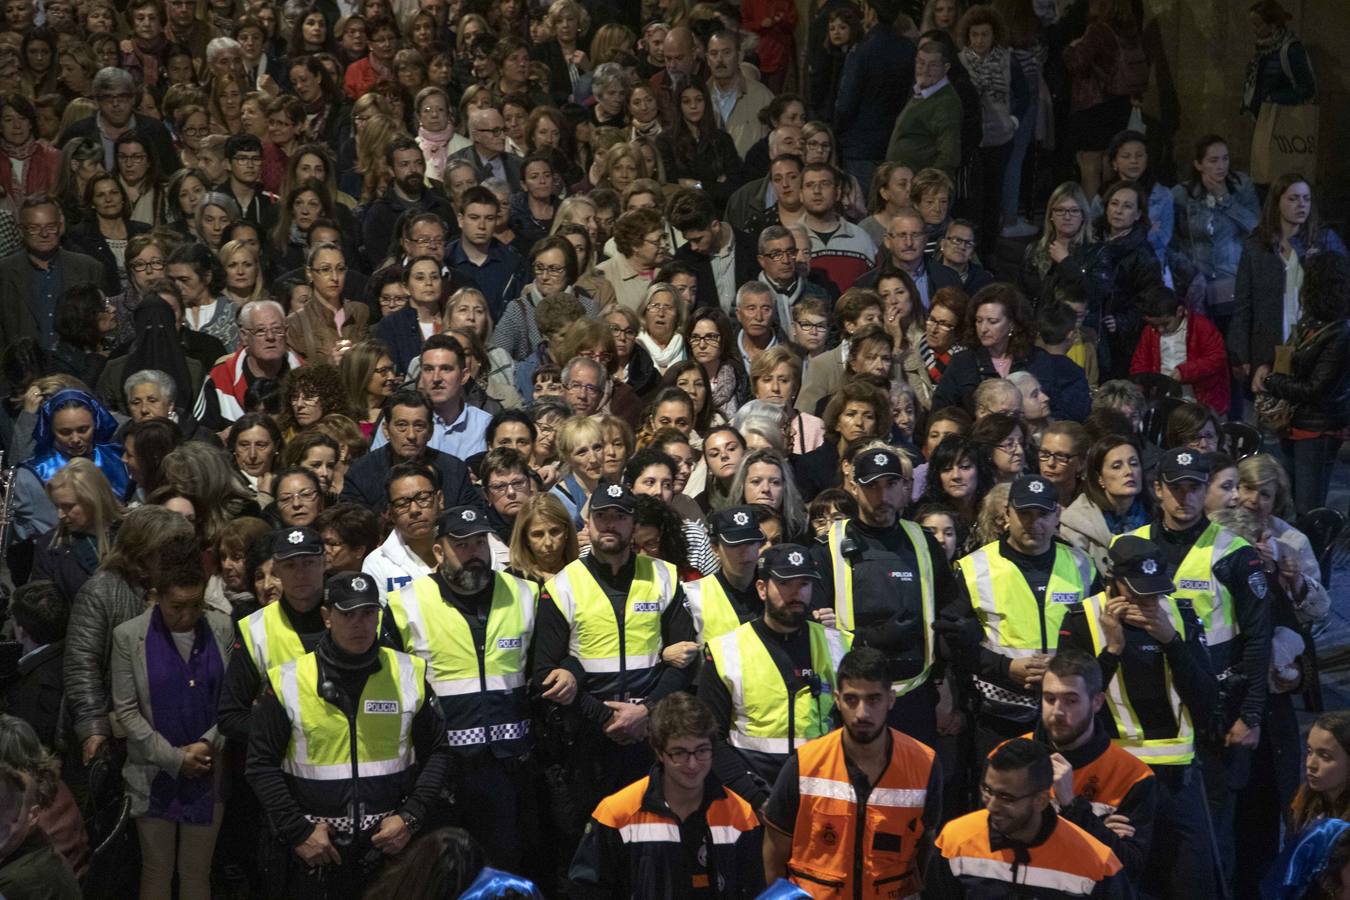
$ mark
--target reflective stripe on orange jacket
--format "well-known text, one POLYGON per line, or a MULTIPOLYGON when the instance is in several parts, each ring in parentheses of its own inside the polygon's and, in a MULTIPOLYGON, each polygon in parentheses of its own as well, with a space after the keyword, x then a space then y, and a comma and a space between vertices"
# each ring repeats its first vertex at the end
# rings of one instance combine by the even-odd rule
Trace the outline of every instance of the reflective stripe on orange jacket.
POLYGON ((1026 860, 1018 860, 1013 848, 991 849, 988 810, 980 810, 949 822, 943 829, 935 845, 945 860, 953 876, 963 882, 967 881, 1035 887, 1050 896, 1090 896, 1102 880, 1112 877, 1121 870, 1121 864, 1110 849, 1077 826, 1060 817, 1044 843, 1025 848, 1026 860))
POLYGON ((858 798, 849 777, 843 747, 843 728, 797 748, 800 798, 788 868, 790 880, 815 898, 854 898, 858 900, 876 900, 917 896, 923 885, 914 860, 924 832, 923 816, 934 758, 934 750, 892 728, 891 760, 864 803, 864 830, 858 834, 858 798), (855 872, 861 875, 860 883, 855 882, 855 872))

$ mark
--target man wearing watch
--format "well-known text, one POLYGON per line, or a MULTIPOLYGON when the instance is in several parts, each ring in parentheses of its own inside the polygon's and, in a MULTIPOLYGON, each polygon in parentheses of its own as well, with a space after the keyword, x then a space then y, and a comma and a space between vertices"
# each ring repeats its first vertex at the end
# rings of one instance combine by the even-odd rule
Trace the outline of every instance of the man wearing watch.
POLYGON ((426 661, 379 645, 380 594, 371 576, 352 571, 334 574, 326 580, 321 613, 326 630, 314 651, 269 669, 267 683, 253 714, 246 775, 271 824, 272 837, 263 856, 268 898, 357 899, 387 858, 405 849, 439 796, 448 774, 449 748, 445 727, 426 679, 426 661), (288 849, 283 866, 276 848, 288 849))
POLYGON ((1197 733, 1216 717, 1219 689, 1206 647, 1204 624, 1187 598, 1169 597, 1175 586, 1166 572, 1166 556, 1160 545, 1135 535, 1123 535, 1109 549, 1110 574, 1104 590, 1065 611, 1057 650, 1078 649, 1095 656, 1102 670, 1108 715, 1101 716, 1113 741, 1150 766, 1157 782, 1157 805, 1152 842, 1142 888, 1152 896, 1174 898, 1219 896, 1217 860, 1212 852, 1214 837, 1204 798, 1204 781, 1196 753, 1197 733))

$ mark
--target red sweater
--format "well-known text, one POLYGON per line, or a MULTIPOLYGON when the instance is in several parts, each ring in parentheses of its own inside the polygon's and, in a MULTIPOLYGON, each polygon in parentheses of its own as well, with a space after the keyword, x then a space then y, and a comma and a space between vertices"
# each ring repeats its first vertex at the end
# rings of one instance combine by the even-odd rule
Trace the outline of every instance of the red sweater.
MULTIPOLYGON (((1202 315, 1187 312, 1186 360, 1178 369, 1175 376, 1178 381, 1191 386, 1198 401, 1208 406, 1221 416, 1226 415, 1230 402, 1229 372, 1224 338, 1211 321, 1202 315)), ((1131 363, 1130 374, 1159 373, 1161 368, 1160 335, 1152 326, 1145 325, 1131 363)))

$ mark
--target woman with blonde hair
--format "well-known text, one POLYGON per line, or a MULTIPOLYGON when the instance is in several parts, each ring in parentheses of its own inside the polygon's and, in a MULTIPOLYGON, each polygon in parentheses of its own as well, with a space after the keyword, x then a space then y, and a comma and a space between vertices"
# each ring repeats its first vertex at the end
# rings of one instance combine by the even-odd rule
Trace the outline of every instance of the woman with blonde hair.
POLYGON ((509 546, 510 565, 507 571, 518 576, 541 584, 554 576, 568 564, 579 557, 580 549, 576 528, 564 503, 551 493, 532 495, 517 514, 509 546))
POLYGON ((797 487, 793 472, 785 457, 777 450, 766 448, 748 452, 742 459, 733 480, 730 493, 734 504, 750 504, 764 506, 782 519, 784 524, 784 541, 796 542, 809 536, 811 529, 805 503, 797 487))
POLYGON ((224 289, 219 299, 227 301, 237 310, 252 301, 264 299, 264 280, 259 263, 259 250, 252 244, 237 240, 231 240, 224 243, 216 254, 225 273, 224 289))
POLYGON ((1007 532, 1007 509, 1011 483, 1004 482, 992 486, 980 501, 978 513, 968 544, 968 549, 977 549, 1002 538, 1007 532))
POLYGON ((389 115, 377 114, 366 120, 363 127, 356 135, 356 161, 355 170, 361 177, 361 203, 369 203, 383 195, 394 175, 385 157, 385 148, 395 137, 406 136, 406 132, 401 124, 389 115))
POLYGON ((453 293, 448 300, 442 313, 443 329, 463 329, 472 333, 485 349, 487 365, 478 377, 491 396, 516 393, 514 385, 514 361, 508 352, 495 344, 493 338, 494 326, 485 296, 477 288, 461 288, 453 293))
POLYGON ((596 188, 610 188, 622 195, 637 179, 650 177, 644 158, 635 144, 620 141, 612 146, 602 154, 598 154, 591 172, 599 178, 595 183, 596 188))
POLYGON ((558 457, 561 463, 561 478, 551 491, 566 507, 576 527, 582 527, 584 511, 591 495, 603 474, 604 460, 604 435, 600 425, 591 417, 575 416, 568 419, 557 429, 556 442, 558 457))
POLYGON ((1027 246, 1019 273, 1018 284, 1026 296, 1038 307, 1048 299, 1046 288, 1060 265, 1079 248, 1094 241, 1091 219, 1091 207, 1083 188, 1076 182, 1063 182, 1053 190, 1047 202, 1044 220, 1046 224, 1040 238, 1027 246))
POLYGON ((36 539, 32 578, 54 581, 68 601, 72 600, 110 551, 116 530, 123 516, 123 510, 104 475, 90 459, 76 457, 51 477, 45 486, 46 493, 56 510, 58 525, 36 539))
POLYGON ((1269 579, 1278 582, 1287 594, 1301 622, 1308 624, 1321 622, 1326 618, 1330 605, 1328 591, 1322 583, 1321 567, 1308 537, 1280 516, 1291 511, 1291 489, 1289 476, 1283 466, 1269 453, 1258 453, 1238 461, 1238 505, 1252 512, 1262 529, 1262 539, 1254 544, 1269 579))
POLYGON ((755 400, 775 405, 782 410, 787 448, 791 454, 804 454, 820 446, 824 439, 824 422, 818 416, 795 409, 795 402, 802 382, 802 367, 800 358, 789 346, 778 344, 758 354, 750 366, 750 378, 752 394, 755 400))

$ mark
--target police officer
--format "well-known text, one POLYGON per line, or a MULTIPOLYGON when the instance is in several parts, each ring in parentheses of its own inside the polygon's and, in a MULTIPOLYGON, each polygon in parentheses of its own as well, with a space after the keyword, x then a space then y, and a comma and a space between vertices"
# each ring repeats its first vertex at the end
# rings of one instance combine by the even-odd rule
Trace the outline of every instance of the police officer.
POLYGON ((1060 522, 1057 494, 1051 482, 1037 475, 1021 475, 1014 480, 1009 494, 1007 535, 959 560, 961 579, 953 611, 975 625, 972 630, 979 634, 978 661, 974 663, 974 686, 977 697, 977 751, 981 759, 1003 739, 1026 733, 1034 726, 1039 709, 1036 693, 1055 646, 1064 611, 1099 589, 1095 568, 1086 554, 1054 539, 1060 522))
POLYGON ((1211 827, 1207 812, 1200 769, 1195 763, 1197 723, 1210 719, 1218 701, 1218 682, 1210 667, 1203 624, 1186 598, 1166 597, 1173 587, 1160 546, 1133 534, 1116 539, 1107 553, 1111 570, 1106 591, 1089 597, 1064 617, 1059 649, 1075 648, 1095 655, 1101 666, 1109 717, 1104 717, 1116 743, 1152 767, 1159 788, 1153 840, 1143 887, 1152 893, 1171 898, 1218 896, 1211 827))
POLYGON ((762 605, 755 587, 757 559, 766 539, 753 506, 731 506, 711 515, 709 520, 714 552, 720 564, 718 573, 684 584, 685 598, 693 621, 697 642, 702 645, 758 617, 762 611, 762 605))
POLYGON ((980 786, 986 808, 948 822, 935 843, 940 854, 931 870, 936 884, 930 895, 950 900, 1019 897, 1085 897, 1123 900, 1134 895, 1119 861, 1109 848, 1076 825, 1056 814, 1051 804, 1051 789, 1054 777, 1049 748, 1040 742, 1018 737, 999 746, 990 757, 980 786))
POLYGON ((890 725, 927 744, 935 743, 937 691, 930 676, 934 661, 933 627, 939 600, 945 605, 956 594, 955 581, 939 544, 915 523, 899 518, 909 499, 904 469, 894 450, 866 447, 852 458, 859 518, 833 522, 824 543, 812 548, 820 572, 828 574, 821 585, 817 607, 833 609, 835 626, 853 634, 853 645, 876 647, 886 655, 897 700, 888 713, 890 725))
MULTIPOLYGON (((466 813, 464 824, 484 846, 493 865, 519 872, 537 817, 533 804, 533 788, 526 762, 531 745, 530 710, 527 685, 527 659, 533 639, 538 591, 531 582, 492 570, 491 523, 479 507, 459 506, 446 511, 440 518, 435 552, 439 570, 389 594, 383 622, 384 644, 423 659, 446 727, 454 768, 456 805, 466 813)), ((570 697, 575 690, 574 677, 563 668, 551 672, 548 697, 570 697)))
POLYGON ((273 897, 358 898, 367 879, 381 867, 384 857, 399 853, 416 833, 446 780, 449 756, 445 730, 426 681, 425 661, 378 645, 380 595, 370 575, 343 571, 327 579, 321 613, 326 630, 314 651, 269 669, 267 686, 258 703, 250 737, 247 776, 264 809, 277 845, 291 850, 290 864, 267 880, 273 897))
POLYGON ((278 529, 272 536, 273 570, 282 583, 282 598, 236 623, 236 635, 219 702, 219 728, 230 739, 247 742, 254 703, 261 689, 264 676, 269 669, 314 650, 325 630, 320 607, 324 586, 325 559, 323 542, 319 532, 307 526, 278 529))
POLYGON ((1157 802, 1157 782, 1150 767, 1113 741, 1097 717, 1105 701, 1101 668, 1094 656, 1077 649, 1062 647, 1049 663, 1041 685, 1041 719, 1033 737, 1051 746, 1055 779, 1051 799, 1061 816, 1084 829, 1112 849, 1124 866, 1131 882, 1137 884, 1143 874, 1152 838, 1157 802))
POLYGON ((756 587, 764 608, 760 617, 708 643, 699 680, 698 695, 709 707, 718 723, 715 764, 720 779, 758 809, 794 747, 829 732, 834 699, 835 672, 849 645, 849 635, 808 619, 819 575, 806 547, 787 543, 768 549, 759 560, 756 587))
POLYGON ((856 647, 844 656, 837 670, 836 709, 844 726, 797 748, 782 769, 761 815, 765 824, 765 875, 770 880, 785 875, 812 896, 852 898, 909 897, 918 895, 929 850, 941 820, 942 776, 933 749, 887 725, 889 709, 897 702, 887 657, 877 649, 856 647))
MULTIPOLYGON (((688 685, 693 671, 660 663, 663 648, 695 638, 674 565, 635 552, 632 547, 637 499, 625 485, 602 478, 591 496, 587 526, 591 553, 572 562, 545 584, 539 605, 535 647, 536 665, 535 678, 545 690, 554 669, 566 669, 579 679, 573 707, 586 723, 580 735, 586 750, 578 750, 571 762, 573 779, 586 784, 576 801, 584 811, 593 808, 600 798, 647 772, 653 759, 645 743, 649 705, 688 685)), ((568 706, 566 697, 557 697, 554 702, 568 706)))
POLYGON ((1175 584, 1174 599, 1187 599, 1204 624, 1211 664, 1220 681, 1222 702, 1216 719, 1195 722, 1200 731, 1199 747, 1224 870, 1232 872, 1232 832, 1237 790, 1247 785, 1252 756, 1260 740, 1262 717, 1266 707, 1272 628, 1267 578, 1256 550, 1236 534, 1208 520, 1203 510, 1210 473, 1204 454, 1184 447, 1164 452, 1156 476, 1157 511, 1154 521, 1132 533, 1155 542, 1162 551, 1165 570, 1175 584))

